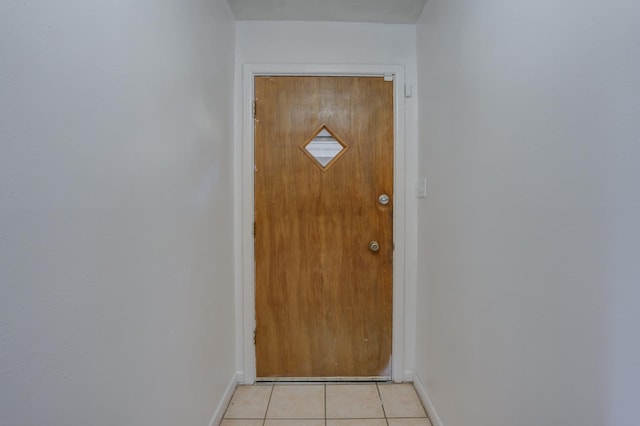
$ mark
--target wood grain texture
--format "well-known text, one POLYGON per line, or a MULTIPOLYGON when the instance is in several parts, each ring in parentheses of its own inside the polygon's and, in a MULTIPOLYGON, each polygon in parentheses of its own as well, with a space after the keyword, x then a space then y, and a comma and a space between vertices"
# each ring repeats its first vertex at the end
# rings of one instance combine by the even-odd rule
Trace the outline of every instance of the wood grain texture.
POLYGON ((376 376, 389 375, 392 321, 393 193, 393 83, 384 81, 382 77, 257 77, 255 81, 256 104, 255 151, 256 360, 258 377, 303 377, 376 376), (325 124, 348 148, 325 172, 300 149, 325 124), (392 201, 386 206, 378 204, 378 196, 383 193, 389 195, 392 201), (367 246, 373 239, 380 243, 380 251, 375 254, 367 246))

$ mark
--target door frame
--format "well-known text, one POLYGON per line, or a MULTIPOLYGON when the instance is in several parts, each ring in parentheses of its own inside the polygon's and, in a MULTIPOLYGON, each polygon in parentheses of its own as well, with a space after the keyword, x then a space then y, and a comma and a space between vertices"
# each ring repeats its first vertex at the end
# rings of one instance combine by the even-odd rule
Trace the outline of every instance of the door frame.
POLYGON ((242 353, 240 381, 246 384, 253 384, 256 380, 256 365, 254 339, 255 321, 255 264, 253 226, 254 218, 254 123, 253 116, 254 78, 259 76, 384 76, 394 80, 394 200, 393 232, 395 249, 393 255, 393 300, 391 377, 394 382, 402 382, 404 377, 405 315, 404 304, 405 282, 405 257, 407 241, 405 235, 406 212, 405 137, 405 118, 404 91, 405 85, 404 66, 400 65, 290 64, 245 64, 243 68, 241 121, 242 127, 242 144, 239 148, 241 160, 241 237, 240 246, 236 252, 241 258, 239 266, 240 283, 241 289, 235 297, 240 298, 241 314, 235 316, 241 323, 236 329, 241 335, 237 347, 242 353))

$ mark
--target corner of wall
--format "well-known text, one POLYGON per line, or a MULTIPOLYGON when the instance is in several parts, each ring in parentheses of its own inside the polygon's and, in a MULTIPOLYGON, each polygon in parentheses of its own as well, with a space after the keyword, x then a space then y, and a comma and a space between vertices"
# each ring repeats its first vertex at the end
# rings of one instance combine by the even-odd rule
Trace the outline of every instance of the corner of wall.
POLYGON ((412 370, 404 370, 403 375, 403 382, 406 383, 410 383, 414 382, 415 376, 415 372, 412 370))
POLYGON ((227 407, 230 402, 236 388, 238 384, 242 382, 241 377, 244 375, 238 370, 232 377, 223 394, 221 399, 218 404, 210 422, 208 426, 215 426, 219 425, 223 417, 227 407))
POLYGON ((427 412, 428 417, 431 422, 433 426, 444 426, 442 421, 439 416, 434 405, 428 395, 427 391, 425 387, 421 381, 418 375, 414 375, 413 383, 416 391, 427 412))

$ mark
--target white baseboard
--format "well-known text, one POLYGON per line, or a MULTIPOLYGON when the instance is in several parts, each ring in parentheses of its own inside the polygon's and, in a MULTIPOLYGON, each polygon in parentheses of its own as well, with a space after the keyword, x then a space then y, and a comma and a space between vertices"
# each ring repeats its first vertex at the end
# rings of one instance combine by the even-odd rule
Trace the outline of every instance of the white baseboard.
POLYGON ((224 415, 226 409, 232 397, 240 378, 241 374, 240 372, 236 372, 232 377, 215 411, 209 424, 209 426, 218 426, 222 419, 224 415))
POLYGON ((415 375, 414 371, 410 370, 405 370, 403 373, 403 382, 406 383, 411 383, 414 381, 415 375))
POLYGON ((420 380, 418 375, 414 375, 413 383, 417 393, 422 402, 425 407, 428 416, 433 426, 443 426, 442 420, 440 418, 431 400, 430 399, 424 386, 420 380))

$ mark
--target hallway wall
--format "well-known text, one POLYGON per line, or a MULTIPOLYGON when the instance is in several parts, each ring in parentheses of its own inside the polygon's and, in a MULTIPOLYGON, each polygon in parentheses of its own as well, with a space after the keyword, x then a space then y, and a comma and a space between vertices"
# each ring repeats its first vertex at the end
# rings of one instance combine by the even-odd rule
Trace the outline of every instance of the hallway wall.
MULTIPOLYGON (((415 25, 394 25, 328 22, 282 22, 238 21, 237 26, 236 83, 236 159, 237 163, 236 188, 237 194, 242 192, 241 160, 242 156, 242 66, 246 64, 353 64, 404 65, 406 84, 416 86, 415 25)), ((406 285, 404 302, 405 324, 405 343, 404 368, 408 377, 412 379, 415 353, 415 314, 416 232, 416 200, 412 192, 417 174, 417 126, 416 122, 417 106, 417 96, 405 99, 405 147, 406 167, 404 171, 406 187, 406 215, 404 224, 406 232, 406 261, 404 265, 394 265, 398 268, 404 268, 406 285)), ((242 311, 242 300, 237 297, 238 324, 241 325, 242 311)), ((241 235, 241 224, 239 220, 236 224, 236 232, 241 235)), ((242 209, 241 199, 237 199, 236 209, 242 209)), ((239 341, 238 353, 242 355, 242 347, 239 341)), ((239 357, 238 362, 241 370, 243 360, 239 357)), ((238 335, 242 335, 242 329, 238 329, 238 335)), ((237 290, 243 289, 240 282, 237 290)), ((237 253, 241 252, 237 246, 237 253)))
POLYGON ((234 47, 235 22, 225 0, 132 0, 124 2, 30 1, 0 1, 0 423, 8 425, 207 425, 234 373, 233 253, 232 134, 234 47))
POLYGON ((420 174, 427 177, 429 198, 419 203, 419 241, 418 300, 419 304, 417 370, 419 380, 444 426, 528 426, 551 425, 630 426, 639 424, 640 343, 637 338, 640 292, 640 185, 640 123, 638 119, 640 92, 640 3, 627 1, 518 1, 429 0, 418 24, 420 174))

